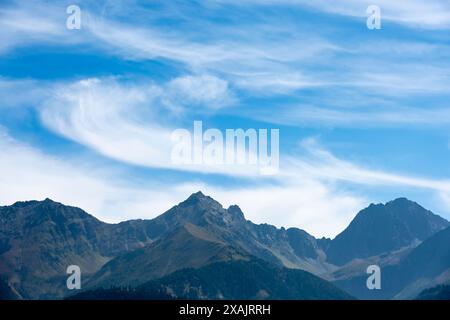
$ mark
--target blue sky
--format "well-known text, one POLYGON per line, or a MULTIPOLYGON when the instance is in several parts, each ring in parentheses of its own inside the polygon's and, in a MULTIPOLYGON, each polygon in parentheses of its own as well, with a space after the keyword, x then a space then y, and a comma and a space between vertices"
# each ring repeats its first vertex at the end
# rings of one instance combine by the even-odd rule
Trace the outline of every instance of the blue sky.
POLYGON ((333 236, 343 229, 360 209, 373 202, 385 202, 398 197, 407 197, 445 217, 450 218, 450 22, 450 4, 445 0, 375 1, 337 0, 331 5, 325 0, 237 1, 206 0, 202 1, 94 1, 3 1, 0 5, 0 145, 0 204, 7 205, 19 200, 51 198, 64 203, 81 207, 103 220, 113 222, 135 218, 152 218, 199 190, 214 197, 226 206, 237 203, 251 221, 302 228, 316 236, 333 236), (176 167, 168 160, 170 135, 176 127, 192 130, 193 120, 202 120, 205 128, 280 129, 280 173, 269 177, 241 170, 176 167), (66 9, 71 3, 81 7, 81 30, 68 30, 66 9), (366 9, 372 3, 381 8, 382 29, 368 30, 366 9))

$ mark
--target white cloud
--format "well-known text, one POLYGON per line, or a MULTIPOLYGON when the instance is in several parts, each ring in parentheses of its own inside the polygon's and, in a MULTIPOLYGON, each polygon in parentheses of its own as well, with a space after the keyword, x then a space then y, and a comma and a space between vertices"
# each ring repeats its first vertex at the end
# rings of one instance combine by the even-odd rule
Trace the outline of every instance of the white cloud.
MULTIPOLYGON (((180 98, 172 95, 175 88, 172 84, 176 81, 169 83, 170 91, 164 86, 160 87, 142 84, 126 85, 115 79, 86 79, 74 83, 64 84, 50 88, 50 97, 37 106, 44 124, 50 129, 56 133, 90 148, 103 155, 126 163, 146 167, 171 169, 194 172, 213 173, 251 177, 260 175, 259 165, 247 163, 241 164, 232 163, 228 165, 200 163, 186 164, 179 164, 172 161, 172 149, 176 143, 172 138, 172 134, 176 128, 188 129, 193 136, 193 121, 187 126, 181 120, 178 113, 172 114, 173 110, 177 111, 181 108, 178 104, 180 98), (167 104, 168 100, 172 102, 167 104)), ((202 97, 203 103, 212 97, 202 97)), ((181 94, 185 94, 187 89, 185 85, 181 94)), ((242 152, 240 148, 237 153, 242 152)))
POLYGON ((410 175, 405 175, 378 170, 374 168, 369 168, 346 161, 338 158, 320 146, 314 138, 302 140, 301 144, 307 152, 307 156, 294 158, 291 158, 292 167, 291 172, 298 172, 290 175, 292 179, 298 179, 304 177, 313 177, 326 180, 350 182, 363 185, 382 186, 404 186, 422 189, 427 189, 443 193, 450 193, 450 180, 446 179, 433 179, 417 177, 410 175))
MULTIPOLYGON (((269 42, 264 40, 265 32, 275 29, 271 23, 269 29, 266 24, 257 24, 244 27, 246 31, 242 33, 241 27, 237 26, 228 27, 228 32, 224 32, 220 26, 211 24, 209 30, 203 30, 208 41, 194 41, 184 34, 190 32, 196 35, 199 31, 185 30, 181 32, 176 30, 170 33, 160 30, 150 25, 143 27, 120 23, 104 19, 91 19, 87 27, 93 37, 110 52, 114 52, 128 59, 166 59, 184 63, 192 72, 214 73, 224 75, 237 86, 242 88, 263 91, 273 90, 277 92, 285 92, 320 85, 320 81, 308 74, 301 72, 302 67, 300 63, 306 63, 326 54, 341 50, 338 46, 329 41, 310 34, 294 32, 286 34, 286 28, 272 36, 269 42), (292 68, 293 63, 296 67, 294 72, 292 68)), ((206 79, 198 78, 192 79, 184 79, 184 86, 194 85, 206 79)), ((214 81, 215 89, 223 90, 225 83, 214 81)))
MULTIPOLYGON (((167 114, 155 98, 155 91, 146 89, 145 85, 125 85, 113 79, 89 79, 72 84, 56 87, 52 98, 44 101, 39 107, 44 123, 55 132, 86 146, 108 157, 128 163, 150 167, 204 172, 257 177, 259 173, 257 169, 249 171, 246 166, 175 166, 170 159, 172 143, 170 136, 174 127, 168 124, 174 119, 169 116, 165 118, 160 114, 167 114)), ((395 184, 444 191, 450 191, 450 182, 392 174, 370 169, 363 168, 336 158, 331 154, 310 142, 302 144, 310 154, 295 157, 283 162, 279 176, 283 179, 292 175, 304 175, 309 176, 314 173, 314 177, 327 177, 337 180, 344 180, 364 184, 395 184)), ((423 120, 419 120, 427 113, 416 114, 417 118, 412 119, 405 112, 394 118, 391 113, 386 115, 386 120, 407 123, 417 121, 424 121, 436 118, 436 114, 431 114, 423 120)), ((361 114, 357 120, 373 120, 374 116, 361 114)), ((445 121, 446 117, 439 115, 439 121, 445 121)))
POLYGON ((206 187, 205 191, 224 204, 228 205, 235 204, 239 205, 247 218, 256 223, 269 223, 279 227, 298 227, 317 237, 333 237, 346 228, 357 212, 370 203, 364 196, 340 190, 331 184, 327 184, 313 179, 302 179, 293 184, 285 184, 278 186, 254 187, 242 189, 221 189, 206 187))
POLYGON ((21 80, 2 78, 0 75, 0 97, 2 98, 0 102, 0 108, 9 108, 20 107, 26 105, 30 106, 33 105, 40 104, 44 99, 48 98, 48 89, 47 85, 43 83, 39 83, 34 80, 27 80, 19 79, 21 80))
MULTIPOLYGON (((87 28, 94 40, 99 41, 99 45, 128 59, 167 59, 183 63, 194 72, 198 71, 225 76, 232 85, 248 91, 266 95, 284 93, 310 88, 321 88, 346 87, 382 95, 407 96, 413 94, 432 94, 448 92, 448 66, 426 62, 417 63, 417 57, 423 59, 425 49, 435 55, 449 48, 440 44, 430 45, 426 42, 413 42, 406 40, 382 40, 376 43, 367 39, 357 40, 346 46, 343 41, 321 35, 320 31, 313 35, 301 30, 299 26, 286 21, 276 27, 272 25, 277 21, 269 19, 263 23, 255 23, 239 27, 228 27, 228 34, 218 25, 211 24, 205 34, 208 41, 195 41, 175 30, 169 34, 151 25, 143 27, 125 24, 103 19, 92 19, 87 28), (311 66, 323 66, 317 70, 311 70, 311 66), (344 57, 354 56, 348 63, 344 57), (399 59, 405 59, 405 63, 399 63, 399 59), (386 56, 390 51, 392 58, 386 56), (413 59, 408 63, 405 58, 413 59), (380 53, 386 54, 380 59, 380 53), (240 32, 242 27, 247 32, 240 32), (380 49, 374 50, 375 46, 380 49)), ((186 30, 188 33, 196 35, 198 31, 186 30)), ((337 9, 340 5, 330 5, 326 6, 337 9)), ((197 77, 196 82, 202 79, 197 77)))
MULTIPOLYGON (((388 20, 403 24, 407 26, 434 29, 446 29, 450 28, 450 4, 444 0, 398 0, 394 1, 384 0, 378 0, 375 4, 381 8, 382 19, 388 20)), ((358 17, 366 17, 366 8, 374 3, 374 1, 368 0, 342 0, 334 1, 332 5, 327 1, 321 0, 312 2, 308 2, 308 4, 325 11, 358 17)), ((306 1, 301 2, 306 3, 306 1)))
POLYGON ((170 153, 170 138, 171 132, 157 123, 154 116, 158 111, 152 104, 154 103, 151 91, 139 86, 128 88, 118 85, 114 80, 108 81, 102 81, 98 79, 87 79, 71 85, 66 85, 56 88, 52 98, 46 101, 40 107, 43 121, 49 128, 62 135, 96 150, 101 153, 118 160, 126 160, 131 164, 157 166, 168 162, 170 153))
POLYGON ((280 73, 276 71, 263 71, 259 72, 253 72, 236 74, 236 84, 240 87, 252 91, 257 92, 259 96, 270 95, 276 93, 288 93, 296 90, 326 86, 330 84, 323 80, 318 79, 314 79, 311 77, 298 72, 292 72, 280 73))
POLYGON ((247 117, 281 125, 298 126, 319 127, 324 126, 352 128, 408 127, 415 126, 443 127, 450 124, 450 108, 434 108, 400 107, 392 108, 380 106, 377 110, 366 108, 332 108, 318 107, 306 105, 293 105, 289 106, 280 107, 275 110, 261 110, 258 114, 252 113, 244 113, 247 117))
POLYGON ((207 108, 216 109, 229 105, 232 101, 232 99, 227 81, 210 75, 206 75, 194 76, 190 75, 188 76, 181 76, 170 81, 167 86, 168 88, 170 99, 175 99, 184 104, 189 105, 202 105, 207 108))
POLYGON ((0 53, 6 53, 16 47, 20 47, 25 45, 46 43, 53 44, 72 44, 79 43, 80 38, 69 33, 65 26, 65 8, 56 7, 39 3, 33 3, 27 2, 10 6, 0 7, 0 28, 2 31, 0 34, 0 53), (62 9, 63 11, 57 12, 62 9))
MULTIPOLYGON (((340 50, 337 46, 328 41, 306 33, 294 32, 286 35, 286 29, 277 30, 271 37, 270 42, 265 41, 263 37, 276 29, 270 21, 246 26, 246 32, 242 31, 240 26, 230 26, 225 30, 220 24, 208 23, 208 28, 201 30, 194 29, 180 30, 176 28, 170 31, 151 24, 143 25, 119 22, 105 15, 99 16, 83 6, 82 13, 82 30, 65 30, 65 7, 36 2, 32 5, 24 6, 16 4, 9 9, 0 10, 0 24, 3 28, 0 51, 6 52, 20 46, 40 44, 57 44, 64 46, 76 44, 87 46, 92 49, 101 50, 111 55, 118 55, 125 59, 140 60, 161 59, 183 63, 192 73, 208 74, 213 78, 205 79, 201 77, 184 79, 183 86, 193 86, 204 80, 219 94, 224 90, 224 80, 215 78, 215 74, 227 75, 228 81, 248 89, 267 90, 274 86, 275 91, 280 91, 280 87, 285 91, 294 90, 317 85, 318 80, 300 72, 299 62, 306 62, 332 51, 340 50), (208 41, 198 41, 192 40, 202 32, 208 41), (291 63, 296 63, 296 72, 292 72, 291 63), (258 87, 259 82, 263 87, 258 87)), ((135 7, 138 12, 143 8, 135 7)), ((203 92, 203 98, 208 98, 203 92)))
MULTIPOLYGON (((98 50, 127 59, 144 60, 152 59, 174 61, 182 64, 194 74, 201 74, 194 79, 185 79, 183 86, 195 86, 206 75, 220 79, 210 79, 207 84, 219 94, 226 84, 261 94, 272 94, 287 93, 307 88, 346 86, 360 90, 375 90, 378 94, 395 93, 399 94, 448 92, 448 66, 437 65, 433 68, 425 66, 429 63, 415 58, 423 49, 431 50, 427 42, 411 42, 407 40, 382 40, 378 43, 368 40, 356 39, 350 44, 345 45, 345 40, 332 38, 319 30, 313 34, 290 20, 278 15, 263 15, 253 21, 226 26, 200 17, 185 17, 176 9, 174 13, 193 20, 199 28, 183 28, 179 26, 164 29, 150 18, 147 24, 138 19, 133 23, 120 22, 114 16, 98 15, 87 5, 83 6, 82 31, 65 30, 65 13, 63 5, 52 5, 36 2, 31 5, 16 4, 0 11, 0 25, 3 31, 0 37, 0 51, 6 52, 18 46, 39 44, 82 45, 94 50, 98 50), (395 53, 394 58, 376 57, 375 73, 366 71, 374 62, 372 55, 358 61, 356 57, 363 58, 370 54, 385 52, 388 48, 395 53), (397 67, 398 59, 413 58, 414 63, 409 66, 397 67), (350 54, 355 56, 347 66, 345 60, 350 54), (317 70, 312 70, 311 66, 322 66, 317 70), (327 68, 332 70, 332 74, 326 73, 327 68), (384 66, 384 71, 376 71, 384 66)), ((435 0, 430 4, 420 0, 396 2, 383 0, 380 4, 387 19, 392 16, 399 21, 411 21, 437 27, 444 26, 450 19, 445 19, 450 14, 449 5, 442 1, 435 0)), ((286 1, 280 3, 302 7, 306 5, 330 12, 351 15, 365 15, 366 4, 371 1, 339 0, 331 5, 326 1, 286 1)), ((141 16, 146 9, 136 5, 129 14, 141 16)), ((250 3, 277 5, 279 1, 255 1, 250 3)), ((433 51, 440 52, 447 49, 435 44, 433 51)), ((230 13, 241 8, 232 6, 226 8, 230 13)), ((168 14, 157 11, 151 14, 168 14)), ((208 98, 203 91, 202 96, 208 98)))
MULTIPOLYGON (((313 1, 305 0, 251 0, 247 1, 235 1, 234 4, 241 5, 276 5, 303 6, 311 7, 325 12, 355 17, 366 17, 366 10, 369 5, 376 5, 381 8, 382 18, 391 21, 415 28, 444 29, 450 28, 450 4, 445 0, 379 0, 375 1, 369 0, 335 0, 331 3, 326 0, 317 0, 313 1)), ((225 4, 230 2, 221 0, 211 0, 211 1, 225 4)))

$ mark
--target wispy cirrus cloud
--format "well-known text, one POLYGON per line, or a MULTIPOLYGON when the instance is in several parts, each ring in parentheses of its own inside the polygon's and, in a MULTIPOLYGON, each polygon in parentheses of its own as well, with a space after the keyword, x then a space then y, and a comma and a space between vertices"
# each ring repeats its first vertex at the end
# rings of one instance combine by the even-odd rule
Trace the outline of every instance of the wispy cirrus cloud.
MULTIPOLYGON (((235 20, 233 25, 220 23, 202 16, 187 16, 191 11, 187 9, 176 10, 164 4, 159 12, 138 5, 125 11, 137 17, 135 24, 117 18, 117 14, 105 14, 105 6, 101 11, 87 3, 80 4, 83 8, 82 31, 65 30, 65 6, 61 3, 44 7, 38 3, 33 5, 16 4, 0 10, 0 22, 3 26, 3 51, 38 42, 71 46, 75 44, 86 46, 94 50, 132 60, 161 60, 179 62, 191 73, 210 74, 243 90, 260 94, 286 94, 305 89, 316 88, 336 88, 344 85, 355 90, 376 91, 381 95, 395 91, 397 95, 407 95, 413 93, 433 93, 448 87, 449 66, 445 58, 432 62, 423 61, 423 49, 434 55, 449 50, 445 44, 393 39, 373 42, 370 37, 360 36, 350 43, 343 38, 327 31, 318 30, 314 34, 310 32, 307 21, 300 23, 280 12, 269 13, 261 12, 250 21, 235 20), (172 11, 178 22, 167 28, 153 18, 147 19, 142 17, 166 15, 172 11), (182 23, 189 19, 194 27, 188 28, 182 23), (398 59, 406 60, 405 64, 398 65, 398 59)), ((401 6, 384 0, 380 5, 406 15, 430 7, 428 15, 446 12, 442 1, 435 0, 433 5, 424 5, 422 1, 417 0, 401 6)), ((311 6, 325 10, 351 12, 366 5, 356 1, 341 1, 332 5, 322 1, 313 4, 300 1, 289 1, 284 3, 301 8, 311 6)), ((239 11, 240 4, 219 2, 217 6, 195 5, 214 14, 227 13, 237 10, 244 18, 251 14, 246 10, 239 11)), ((253 3, 277 5, 270 0, 253 3)))
MULTIPOLYGON (((27 100, 17 100, 14 105, 30 105, 32 100, 39 101, 34 106, 40 114, 44 125, 59 134, 88 147, 108 157, 133 164, 151 167, 171 168, 178 170, 201 170, 196 168, 178 167, 172 164, 170 158, 172 145, 171 134, 179 125, 186 124, 185 118, 178 118, 178 113, 171 115, 170 107, 163 103, 168 97, 163 87, 156 87, 150 82, 130 83, 113 78, 94 78, 77 81, 39 87, 38 83, 2 80, 0 86, 5 92, 18 93, 24 86, 36 93, 27 100)), ((276 123, 291 125, 314 121, 337 125, 351 126, 351 121, 365 127, 376 122, 388 125, 448 125, 450 118, 449 109, 426 110, 397 109, 392 111, 360 112, 350 109, 341 113, 324 109, 304 108, 299 107, 297 114, 294 109, 281 110, 267 115, 267 120, 276 123)), ((376 170, 370 169, 365 170, 340 160, 324 150, 313 140, 305 140, 301 147, 308 152, 291 158, 283 169, 282 179, 297 172, 306 175, 310 172, 317 172, 317 176, 324 174, 337 180, 345 180, 344 176, 360 178, 351 181, 361 183, 375 181, 377 176, 381 182, 400 184, 446 191, 448 183, 442 180, 438 183, 434 180, 408 178, 400 175, 380 173, 373 176, 376 170), (326 168, 337 168, 334 172, 326 168), (297 161, 305 158, 309 161, 297 161), (335 175, 342 172, 342 176, 335 175)), ((238 172, 219 169, 210 171, 210 167, 201 169, 205 172, 227 174, 239 174, 238 172)), ((173 83, 187 78, 183 77, 168 82, 169 92, 173 83)), ((204 104, 210 102, 210 97, 206 97, 204 104)), ((291 156, 296 153, 288 152, 291 156)))
MULTIPOLYGON (((226 86, 215 93, 208 92, 206 96, 198 90, 195 81, 203 82, 205 78, 201 78, 189 77, 189 84, 185 83, 186 77, 176 78, 164 86, 158 86, 148 82, 128 84, 113 78, 101 79, 95 78, 57 85, 49 88, 51 95, 36 106, 44 125, 55 133, 87 147, 107 157, 137 166, 193 172, 212 173, 248 177, 257 176, 261 173, 258 165, 248 163, 240 164, 219 164, 202 162, 197 164, 175 163, 172 158, 173 148, 176 142, 173 138, 174 129, 182 128, 193 132, 193 120, 187 121, 186 113, 196 114, 195 105, 186 105, 186 99, 194 99, 198 105, 214 106, 214 100, 223 103, 226 93, 226 86), (173 94, 174 86, 183 86, 183 90, 178 90, 173 94)), ((236 145, 236 153, 245 153, 244 146, 236 145)))
MULTIPOLYGON (((118 21, 106 15, 100 15, 87 5, 83 7, 82 29, 78 31, 65 30, 65 9, 64 5, 47 6, 45 10, 39 5, 35 4, 30 6, 17 5, 0 10, 0 22, 4 27, 4 34, 9 36, 3 39, 4 52, 19 47, 31 45, 35 43, 46 44, 56 44, 70 46, 75 44, 88 46, 95 50, 133 60, 166 60, 181 63, 192 73, 210 73, 247 89, 253 88, 267 90, 273 86, 276 91, 294 90, 317 85, 318 81, 302 70, 298 64, 339 49, 336 45, 326 39, 303 32, 286 33, 287 29, 283 27, 275 31, 270 21, 260 21, 243 26, 239 25, 225 27, 219 23, 208 23, 207 28, 201 30, 193 28, 180 30, 175 25, 172 31, 155 24, 134 24, 118 21), (289 66, 294 62, 298 68, 294 73, 289 66), (270 37, 270 43, 264 38, 270 37), (34 25, 38 27, 23 27, 34 25)), ((133 14, 140 15, 138 6, 133 14)))
POLYGON ((174 100, 178 103, 187 105, 191 108, 194 108, 198 106, 209 109, 219 109, 228 106, 233 103, 234 98, 227 81, 207 74, 196 76, 190 75, 178 77, 172 80, 166 85, 167 91, 167 99, 171 101, 174 100))
POLYGON ((0 102, 0 108, 6 108, 21 107, 25 105, 31 106, 40 104, 43 100, 49 97, 47 90, 49 86, 31 79, 12 79, 0 77, 0 96, 3 98, 0 102))
POLYGON ((0 54, 5 54, 17 47, 42 44, 44 43, 56 45, 57 44, 67 44, 65 45, 80 43, 79 38, 71 36, 70 32, 65 28, 65 21, 66 17, 57 10, 62 8, 51 6, 45 6, 38 2, 25 4, 25 3, 14 2, 13 5, 0 5, 0 27, 3 31, 0 35, 0 54))
MULTIPOLYGON (((363 185, 386 186, 404 186, 416 188, 428 189, 442 193, 450 193, 450 179, 433 179, 411 175, 408 175, 367 167, 337 158, 331 153, 319 145, 316 139, 312 138, 301 140, 301 145, 306 152, 306 156, 289 159, 293 167, 291 173, 297 172, 300 176, 306 176, 311 175, 317 178, 329 179, 335 181, 345 181, 363 185)), ((293 174, 293 179, 296 179, 295 174, 293 174)))
MULTIPOLYGON (((367 17, 366 9, 370 5, 376 4, 382 9, 382 18, 391 21, 402 24, 409 27, 416 28, 445 29, 450 28, 450 6, 448 2, 444 0, 399 0, 395 1, 381 0, 375 2, 368 0, 342 0, 334 1, 332 6, 328 1, 320 0, 306 4, 328 12, 357 17, 367 17)), ((307 1, 300 1, 305 5, 307 1)))
MULTIPOLYGON (((252 0, 243 2, 233 2, 237 5, 289 6, 294 7, 302 6, 309 7, 328 13, 354 17, 367 17, 366 9, 371 5, 377 5, 381 8, 384 19, 414 28, 445 29, 450 28, 450 6, 448 2, 444 0, 399 0, 395 1, 383 0, 374 1, 368 0, 337 0, 332 3, 326 0, 309 1, 305 0, 252 0)), ((229 1, 217 0, 211 0, 209 1, 224 4, 229 3, 229 1)))
POLYGON ((450 108, 445 107, 433 108, 406 107, 400 106, 395 108, 391 108, 384 106, 373 108, 332 108, 303 105, 294 105, 278 107, 276 111, 270 110, 262 110, 257 114, 250 113, 246 116, 250 118, 280 125, 284 125, 298 127, 329 127, 352 128, 379 128, 394 127, 398 128, 405 127, 436 127, 446 128, 450 123, 450 108))

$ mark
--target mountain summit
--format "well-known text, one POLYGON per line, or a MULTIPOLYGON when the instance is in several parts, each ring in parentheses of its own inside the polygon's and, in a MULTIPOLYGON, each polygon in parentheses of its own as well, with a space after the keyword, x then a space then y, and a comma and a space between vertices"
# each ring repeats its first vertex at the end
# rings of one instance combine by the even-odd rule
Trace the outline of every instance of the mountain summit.
POLYGON ((347 228, 334 239, 327 250, 328 261, 337 265, 341 265, 355 258, 364 258, 399 249, 414 243, 419 243, 433 234, 449 226, 449 222, 416 203, 405 198, 399 198, 384 204, 372 204, 359 212, 347 228))

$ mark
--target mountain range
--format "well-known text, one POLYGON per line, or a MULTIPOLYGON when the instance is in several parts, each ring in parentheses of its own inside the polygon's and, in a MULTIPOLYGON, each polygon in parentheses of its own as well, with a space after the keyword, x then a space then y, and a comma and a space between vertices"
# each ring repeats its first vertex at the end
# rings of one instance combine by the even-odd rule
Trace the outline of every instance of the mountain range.
POLYGON ((268 224, 255 224, 247 220, 239 207, 235 205, 225 208, 212 198, 198 192, 153 220, 132 220, 114 224, 104 223, 80 209, 64 205, 51 200, 18 202, 10 206, 0 207, 0 299, 57 299, 73 296, 80 299, 110 297, 132 298, 243 299, 404 299, 415 299, 424 290, 450 283, 450 222, 403 197, 384 204, 373 204, 359 212, 347 228, 333 239, 318 239, 298 228, 277 228, 268 224), (82 271, 82 292, 68 290, 66 286, 66 268, 70 265, 78 265, 82 271), (373 263, 381 267, 382 289, 370 290, 366 287, 367 267, 373 263))

